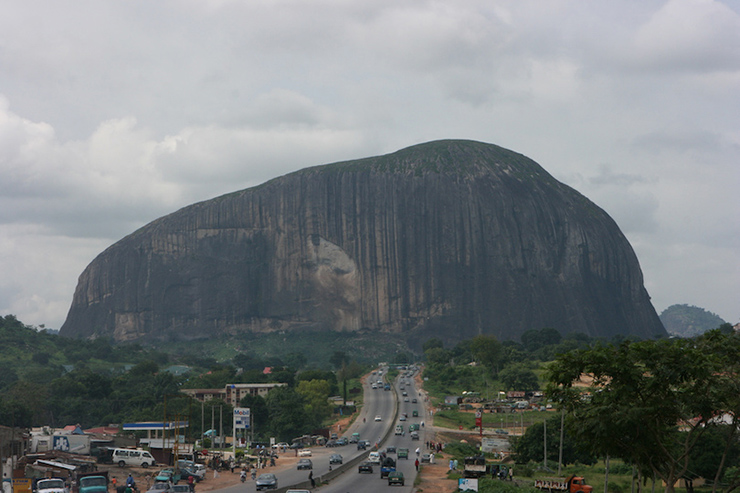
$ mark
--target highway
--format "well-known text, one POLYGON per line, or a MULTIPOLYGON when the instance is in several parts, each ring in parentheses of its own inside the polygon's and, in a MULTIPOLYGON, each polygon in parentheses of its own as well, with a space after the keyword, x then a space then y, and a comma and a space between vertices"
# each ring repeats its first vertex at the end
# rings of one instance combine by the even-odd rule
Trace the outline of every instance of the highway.
MULTIPOLYGON (((416 473, 414 462, 416 458, 414 451, 417 447, 421 449, 423 454, 426 430, 424 427, 419 430, 420 439, 416 441, 411 440, 408 428, 411 423, 422 423, 426 414, 423 400, 415 386, 413 378, 404 378, 407 383, 404 388, 408 394, 409 402, 405 402, 397 381, 395 382, 393 396, 398 402, 398 417, 403 413, 408 413, 408 419, 400 422, 397 417, 394 422, 390 423, 394 429, 396 424, 403 424, 406 431, 405 436, 395 436, 392 431, 385 443, 381 446, 381 451, 390 445, 409 449, 409 460, 397 460, 397 471, 404 473, 405 481, 405 486, 388 486, 387 479, 380 479, 380 468, 375 466, 373 475, 365 474, 359 474, 356 467, 348 471, 321 488, 316 490, 325 493, 372 493, 380 491, 390 491, 402 493, 408 493, 412 491, 416 473), (411 416, 415 408, 418 412, 420 417, 415 418, 411 416), (411 402, 415 397, 419 403, 411 402)), ((380 390, 366 390, 370 393, 380 393, 380 390)), ((384 395, 390 392, 383 392, 384 395)), ((389 455, 395 458, 393 454, 389 455)))
MULTIPOLYGON (((372 445, 388 434, 388 440, 380 447, 382 451, 388 445, 409 448, 409 459, 397 461, 397 470, 403 472, 406 480, 405 486, 388 486, 386 479, 380 480, 380 468, 375 466, 373 474, 358 474, 357 466, 347 467, 347 471, 334 478, 342 467, 335 465, 330 473, 329 456, 334 453, 342 454, 345 465, 353 459, 361 455, 366 456, 371 447, 364 451, 358 450, 355 444, 332 448, 322 447, 312 447, 313 476, 317 483, 322 479, 329 479, 329 483, 313 490, 330 493, 370 493, 388 489, 400 492, 410 492, 416 475, 414 464, 415 457, 414 450, 418 447, 423 448, 425 429, 420 429, 420 441, 411 441, 408 429, 409 424, 421 422, 426 414, 423 401, 414 385, 413 377, 403 379, 409 402, 404 402, 397 380, 390 391, 372 389, 370 385, 373 380, 377 381, 380 377, 376 376, 367 380, 364 390, 364 403, 359 416, 347 430, 343 430, 342 436, 350 437, 354 432, 360 433, 361 439, 370 441, 372 445), (394 435, 392 429, 399 423, 405 425, 406 437, 394 435), (405 411, 409 416, 406 422, 398 422, 398 416, 405 411), (419 417, 412 418, 413 409, 418 409, 419 417), (417 404, 410 402, 414 398, 419 399, 417 404), (379 414, 381 421, 374 421, 379 414)), ((279 467, 280 459, 278 459, 277 475, 279 491, 284 491, 286 487, 307 482, 309 473, 307 470, 285 469, 279 467)), ((250 493, 256 491, 254 483, 250 478, 244 483, 218 491, 221 493, 250 493)))

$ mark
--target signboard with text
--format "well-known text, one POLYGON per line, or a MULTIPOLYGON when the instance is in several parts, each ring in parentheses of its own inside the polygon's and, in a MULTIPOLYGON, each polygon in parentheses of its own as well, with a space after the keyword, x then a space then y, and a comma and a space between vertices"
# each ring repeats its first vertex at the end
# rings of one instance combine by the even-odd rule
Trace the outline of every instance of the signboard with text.
POLYGON ((234 420, 234 429, 250 429, 250 408, 234 408, 233 412, 234 420))

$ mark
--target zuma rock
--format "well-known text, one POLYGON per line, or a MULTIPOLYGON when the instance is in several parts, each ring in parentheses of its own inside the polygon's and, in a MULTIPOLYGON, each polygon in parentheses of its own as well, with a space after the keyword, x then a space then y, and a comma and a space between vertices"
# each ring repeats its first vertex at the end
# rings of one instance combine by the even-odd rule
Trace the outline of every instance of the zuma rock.
POLYGON ((620 334, 646 338, 666 334, 646 292, 636 255, 614 221, 601 209, 579 193, 556 180, 535 162, 520 154, 487 143, 447 140, 422 144, 382 156, 303 169, 259 186, 191 205, 147 225, 106 249, 82 273, 61 335, 77 337, 111 337, 118 341, 187 339, 243 331, 366 330, 407 335, 418 342, 434 336, 451 343, 488 333, 502 340, 517 339, 526 329, 555 328, 564 334, 574 332, 608 338, 620 334))

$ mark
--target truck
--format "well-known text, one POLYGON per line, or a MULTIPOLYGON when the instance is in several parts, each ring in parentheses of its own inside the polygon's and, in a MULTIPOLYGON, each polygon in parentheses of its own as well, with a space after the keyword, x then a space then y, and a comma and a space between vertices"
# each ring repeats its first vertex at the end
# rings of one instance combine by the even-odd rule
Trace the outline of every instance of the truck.
POLYGON ((551 491, 560 491, 568 493, 592 493, 593 487, 587 484, 586 483, 585 478, 573 475, 572 475, 567 478, 548 478, 535 480, 534 488, 551 491))
POLYGON ((381 479, 385 478, 392 472, 396 472, 396 463, 394 459, 390 457, 387 457, 382 461, 380 473, 381 479))
POLYGON ((80 474, 77 476, 78 488, 78 493, 108 493, 108 471, 96 471, 94 472, 80 474))
POLYGON ((481 455, 477 456, 470 456, 464 458, 464 467, 463 476, 466 478, 479 478, 487 474, 487 470, 485 456, 481 455))
POLYGON ((40 479, 36 481, 35 492, 38 493, 70 493, 65 483, 65 479, 55 478, 47 478, 45 479, 40 479))

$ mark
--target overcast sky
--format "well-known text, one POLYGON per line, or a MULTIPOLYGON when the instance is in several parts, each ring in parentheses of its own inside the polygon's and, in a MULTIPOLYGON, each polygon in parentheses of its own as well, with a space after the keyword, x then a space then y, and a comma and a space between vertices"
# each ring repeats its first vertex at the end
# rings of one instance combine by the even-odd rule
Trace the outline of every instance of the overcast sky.
POLYGON ((79 274, 99 252, 142 225, 186 205, 251 186, 304 167, 388 153, 435 139, 462 138, 494 143, 531 157, 557 178, 595 201, 615 219, 636 250, 656 311, 680 302, 700 306, 733 323, 740 321, 740 0, 580 0, 461 0, 435 1, 363 0, 5 0, 0 14, 0 314, 13 314, 26 324, 59 328, 67 315, 79 274))

